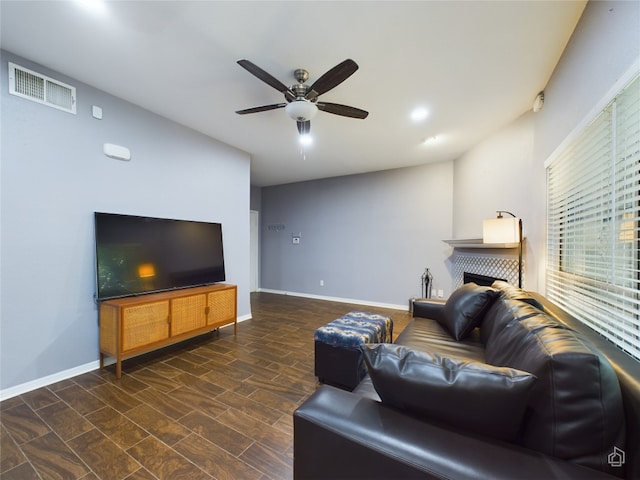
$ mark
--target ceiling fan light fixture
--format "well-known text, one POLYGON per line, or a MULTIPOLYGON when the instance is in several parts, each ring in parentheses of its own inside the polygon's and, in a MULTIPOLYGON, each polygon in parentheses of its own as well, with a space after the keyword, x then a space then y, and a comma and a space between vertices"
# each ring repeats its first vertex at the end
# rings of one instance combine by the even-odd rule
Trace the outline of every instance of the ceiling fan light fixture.
POLYGON ((296 100, 286 105, 285 110, 288 115, 293 119, 297 121, 308 121, 312 119, 318 112, 318 108, 315 103, 310 102, 305 100, 296 100))
POLYGON ((299 135, 299 141, 302 146, 310 146, 313 142, 313 140, 310 134, 301 134, 303 135, 299 135))

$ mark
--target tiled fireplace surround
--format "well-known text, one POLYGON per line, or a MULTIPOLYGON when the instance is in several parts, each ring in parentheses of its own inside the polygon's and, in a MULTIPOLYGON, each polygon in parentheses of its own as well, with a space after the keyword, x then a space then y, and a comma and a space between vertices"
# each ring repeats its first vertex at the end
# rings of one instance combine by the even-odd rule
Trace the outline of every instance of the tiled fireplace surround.
MULTIPOLYGON (((497 278, 505 280, 514 286, 518 286, 518 258, 516 250, 502 250, 495 253, 492 251, 484 251, 460 250, 456 249, 453 255, 454 277, 454 288, 458 288, 463 284, 464 272, 497 278)), ((523 264, 523 280, 524 278, 524 262, 523 264)))

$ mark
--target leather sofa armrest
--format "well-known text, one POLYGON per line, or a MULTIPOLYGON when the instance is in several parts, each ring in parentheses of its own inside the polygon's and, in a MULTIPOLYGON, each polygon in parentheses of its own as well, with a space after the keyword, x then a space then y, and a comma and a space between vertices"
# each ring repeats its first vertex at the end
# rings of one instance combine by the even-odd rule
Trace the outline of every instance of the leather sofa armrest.
POLYGON ((576 478, 611 479, 615 477, 539 453, 508 444, 483 438, 420 420, 396 410, 386 407, 379 402, 328 386, 322 386, 294 412, 294 479, 337 479, 356 478, 379 479, 488 479, 541 479, 576 478))
POLYGON ((437 300, 418 300, 413 303, 413 316, 416 317, 426 318, 436 320, 442 319, 444 310, 445 302, 437 300))

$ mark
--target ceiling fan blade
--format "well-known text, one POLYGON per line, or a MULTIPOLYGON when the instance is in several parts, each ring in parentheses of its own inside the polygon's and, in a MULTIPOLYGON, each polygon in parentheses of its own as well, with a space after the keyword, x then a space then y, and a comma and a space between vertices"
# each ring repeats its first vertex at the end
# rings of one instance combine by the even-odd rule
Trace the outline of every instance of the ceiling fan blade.
POLYGON ((297 125, 298 131, 300 135, 306 135, 310 133, 310 121, 308 120, 306 121, 297 121, 297 125))
POLYGON ((307 99, 314 98, 332 89, 344 81, 359 69, 355 61, 347 59, 334 67, 328 71, 314 82, 306 96, 307 99))
POLYGON ((368 112, 357 108, 344 105, 326 102, 317 102, 316 104, 319 110, 338 115, 347 117, 360 119, 364 119, 368 116, 368 112))
POLYGON ((275 104, 260 106, 237 111, 235 113, 242 115, 247 114, 255 113, 272 110, 285 107, 288 104, 284 103, 275 104))
POLYGON ((285 85, 274 77, 259 67, 248 60, 243 59, 237 61, 237 63, 259 79, 266 83, 280 92, 292 99, 295 99, 295 95, 290 88, 285 85))

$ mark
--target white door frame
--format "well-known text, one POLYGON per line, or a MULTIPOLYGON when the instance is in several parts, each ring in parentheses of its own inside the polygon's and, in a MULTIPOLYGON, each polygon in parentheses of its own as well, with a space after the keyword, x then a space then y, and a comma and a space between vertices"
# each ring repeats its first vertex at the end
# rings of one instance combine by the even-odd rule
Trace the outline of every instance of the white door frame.
POLYGON ((259 252, 260 248, 259 239, 259 212, 254 210, 250 210, 250 292, 254 292, 259 290, 259 252))

